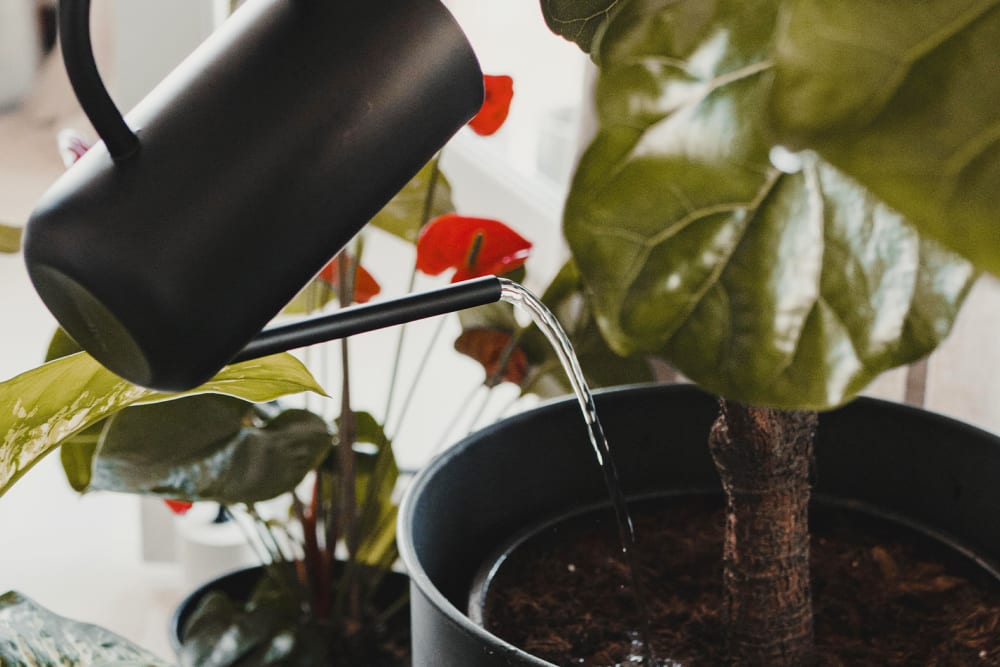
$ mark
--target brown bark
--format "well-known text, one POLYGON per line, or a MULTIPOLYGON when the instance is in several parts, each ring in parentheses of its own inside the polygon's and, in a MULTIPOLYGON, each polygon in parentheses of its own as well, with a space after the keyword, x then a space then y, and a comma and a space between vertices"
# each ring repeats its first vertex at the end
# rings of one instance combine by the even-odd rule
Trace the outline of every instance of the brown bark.
POLYGON ((810 492, 809 474, 817 416, 815 412, 795 412, 748 406, 723 400, 721 414, 711 430, 710 446, 727 498, 724 555, 724 609, 730 665, 745 667, 802 667, 810 664, 813 653, 813 625, 809 575, 809 539, 807 511, 810 492))

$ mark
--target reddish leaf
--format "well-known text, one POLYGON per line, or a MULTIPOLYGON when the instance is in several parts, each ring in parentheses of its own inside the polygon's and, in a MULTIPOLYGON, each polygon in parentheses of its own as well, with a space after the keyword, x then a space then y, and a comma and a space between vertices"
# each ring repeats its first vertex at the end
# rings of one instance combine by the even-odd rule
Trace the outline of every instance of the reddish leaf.
POLYGON ((188 512, 192 508, 193 503, 187 501, 169 500, 164 500, 164 502, 173 513, 177 515, 182 516, 188 512))
POLYGON ((57 136, 57 145, 65 167, 70 167, 77 161, 91 148, 91 144, 85 140, 73 130, 65 129, 59 132, 57 136))
POLYGON ((479 112, 468 124, 473 131, 482 136, 488 136, 497 132, 504 123, 508 115, 513 93, 513 81, 510 76, 502 75, 498 76, 484 75, 484 85, 485 91, 484 102, 479 112))
MULTIPOLYGON (((455 342, 455 349, 460 353, 475 359, 483 366, 488 379, 496 376, 504 354, 512 339, 511 334, 502 330, 483 328, 465 330, 455 342)), ((516 346, 511 352, 499 381, 511 382, 520 386, 527 374, 528 364, 525 352, 516 346)))
POLYGON ((437 275, 450 268, 456 269, 452 282, 488 275, 501 275, 518 268, 524 264, 530 252, 532 244, 503 223, 496 220, 463 216, 452 213, 435 218, 423 228, 417 242, 417 269, 430 275, 437 275))
MULTIPOLYGON (((354 301, 358 303, 365 303, 381 292, 380 286, 373 276, 361 265, 356 265, 354 280, 354 301)), ((316 277, 326 283, 334 290, 339 289, 339 255, 331 260, 320 272, 316 277)))

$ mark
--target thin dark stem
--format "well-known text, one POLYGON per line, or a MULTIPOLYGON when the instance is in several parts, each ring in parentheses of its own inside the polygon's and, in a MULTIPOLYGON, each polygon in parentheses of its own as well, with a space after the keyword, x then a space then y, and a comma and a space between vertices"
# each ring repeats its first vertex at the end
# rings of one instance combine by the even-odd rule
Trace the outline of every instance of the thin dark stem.
MULTIPOLYGON (((354 448, 356 433, 354 414, 351 405, 349 349, 348 339, 341 339, 342 391, 340 426, 340 441, 338 447, 338 461, 340 469, 341 487, 341 511, 343 535, 349 563, 355 559, 358 546, 357 522, 356 475, 355 469, 354 448)), ((350 304, 353 300, 353 272, 351 259, 344 253, 338 266, 339 272, 339 295, 342 306, 350 304)), ((356 579, 352 578, 347 581, 350 616, 355 619, 360 618, 360 596, 356 579)))

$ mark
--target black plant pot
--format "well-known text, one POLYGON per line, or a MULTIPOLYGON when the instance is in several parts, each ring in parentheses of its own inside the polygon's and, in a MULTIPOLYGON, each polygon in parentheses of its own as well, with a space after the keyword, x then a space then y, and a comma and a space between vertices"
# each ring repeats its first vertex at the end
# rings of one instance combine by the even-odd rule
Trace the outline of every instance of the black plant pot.
MULTIPOLYGON (((211 580, 197 588, 184 598, 171 616, 169 627, 169 640, 175 655, 180 655, 184 639, 184 630, 189 619, 203 598, 210 592, 215 591, 223 593, 234 600, 244 602, 250 599, 253 590, 264 574, 263 566, 258 565, 234 571, 211 580)), ((398 572, 388 572, 376 590, 377 601, 383 601, 387 606, 402 596, 406 591, 409 579, 406 575, 398 572)), ((408 615, 399 619, 403 623, 407 623, 408 615)))
MULTIPOLYGON (((410 578, 414 667, 487 667, 517 665, 553 666, 497 638, 469 620, 465 611, 474 577, 485 562, 529 527, 606 499, 605 489, 575 401, 563 400, 526 412, 473 434, 433 462, 413 482, 401 508, 398 540, 410 578)), ((946 540, 992 569, 1000 559, 1000 524, 993 515, 1000 506, 1000 438, 956 421, 910 407, 869 399, 860 399, 841 409, 821 415, 817 448, 817 495, 910 525, 946 540)), ((599 393, 597 402, 628 496, 662 493, 719 491, 719 481, 708 452, 707 435, 718 410, 716 400, 689 385, 628 387, 599 393)))

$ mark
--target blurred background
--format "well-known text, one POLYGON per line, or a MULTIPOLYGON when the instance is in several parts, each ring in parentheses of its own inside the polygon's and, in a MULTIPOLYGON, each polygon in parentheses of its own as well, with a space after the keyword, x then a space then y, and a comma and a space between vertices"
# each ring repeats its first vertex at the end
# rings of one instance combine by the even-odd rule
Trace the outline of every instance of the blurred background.
MULTIPOLYGON (((49 457, 0 501, 0 592, 15 588, 61 614, 103 625, 165 656, 167 617, 183 595, 200 581, 249 559, 236 534, 210 527, 211 507, 176 520, 159 502, 104 494, 79 498, 65 482, 57 457, 49 457)), ((562 204, 577 155, 588 134, 590 110, 586 102, 591 73, 586 56, 547 31, 536 0, 445 0, 473 41, 486 73, 512 75, 516 92, 508 121, 498 134, 486 140, 463 129, 446 148, 442 161, 459 213, 501 219, 536 244, 528 266, 528 286, 540 290, 561 266, 566 254, 560 235, 562 204)), ((90 139, 94 135, 70 93, 54 38, 54 8, 49 0, 0 0, 0 223, 21 227, 39 196, 65 170, 56 145, 56 135, 67 127, 90 139)), ((100 68, 119 106, 128 110, 230 13, 230 0, 92 0, 93 39, 100 68)), ((982 279, 973 292, 949 341, 927 363, 889 373, 874 384, 869 393, 919 404, 1000 433, 1000 345, 1000 289, 994 279, 982 279)), ((438 340, 395 447, 401 468, 416 470, 440 447, 461 403, 482 381, 482 367, 449 349, 460 328, 451 320, 438 340)), ((34 295, 17 254, 0 254, 0 379, 7 379, 42 362, 55 324, 34 295)), ((359 369, 354 407, 381 414, 397 332, 380 332, 359 337, 352 345, 352 364, 359 369)), ((406 292, 413 247, 375 232, 366 240, 365 263, 389 296, 406 292)), ((402 385, 411 377, 436 327, 424 323, 409 330, 402 385)), ((492 398, 477 424, 530 404, 512 389, 492 398)), ((325 359, 329 351, 319 347, 301 354, 333 394, 337 381, 325 359)), ((477 425, 458 421, 450 435, 460 435, 477 425)), ((442 282, 421 278, 417 290, 442 282)))

